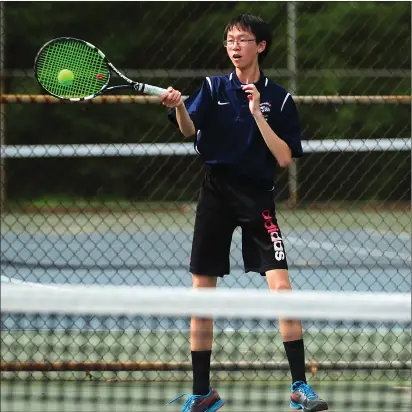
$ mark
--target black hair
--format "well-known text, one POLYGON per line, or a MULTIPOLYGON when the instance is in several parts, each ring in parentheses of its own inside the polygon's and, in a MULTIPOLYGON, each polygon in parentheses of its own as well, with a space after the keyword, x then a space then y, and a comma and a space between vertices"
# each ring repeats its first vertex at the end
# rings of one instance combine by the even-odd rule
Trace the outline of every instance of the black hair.
POLYGON ((266 41, 266 46, 264 52, 259 53, 258 60, 260 64, 268 53, 272 42, 272 34, 270 25, 264 20, 260 17, 249 14, 241 14, 230 21, 227 25, 224 31, 224 40, 226 40, 228 31, 235 27, 251 32, 256 38, 257 45, 262 41, 266 41))

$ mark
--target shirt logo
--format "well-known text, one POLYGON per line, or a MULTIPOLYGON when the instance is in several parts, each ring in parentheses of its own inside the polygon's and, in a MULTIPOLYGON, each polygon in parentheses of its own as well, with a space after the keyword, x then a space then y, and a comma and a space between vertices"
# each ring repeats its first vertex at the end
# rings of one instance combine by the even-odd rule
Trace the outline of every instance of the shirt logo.
POLYGON ((224 102, 218 101, 218 105, 226 105, 231 103, 229 102, 224 102))
POLYGON ((260 109, 262 113, 264 116, 265 120, 268 120, 268 117, 271 110, 271 103, 267 102, 262 102, 260 105, 260 109))

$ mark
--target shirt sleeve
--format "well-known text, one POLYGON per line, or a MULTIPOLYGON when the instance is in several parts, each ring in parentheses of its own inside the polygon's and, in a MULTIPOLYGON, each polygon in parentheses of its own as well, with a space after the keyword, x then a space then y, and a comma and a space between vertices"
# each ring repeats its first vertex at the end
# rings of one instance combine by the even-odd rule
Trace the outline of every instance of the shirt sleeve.
POLYGON ((291 95, 289 93, 283 103, 281 109, 281 126, 278 134, 280 138, 286 142, 291 150, 292 154, 292 157, 298 158, 303 156, 303 151, 301 141, 301 132, 299 114, 295 103, 291 95))
MULTIPOLYGON (((189 114, 189 115, 193 122, 196 130, 202 129, 207 122, 208 114, 210 111, 213 99, 212 100, 211 80, 208 78, 206 78, 203 83, 200 89, 186 99, 184 103, 189 114)), ((178 127, 176 116, 176 108, 169 111, 168 117, 171 122, 177 127, 178 127)))

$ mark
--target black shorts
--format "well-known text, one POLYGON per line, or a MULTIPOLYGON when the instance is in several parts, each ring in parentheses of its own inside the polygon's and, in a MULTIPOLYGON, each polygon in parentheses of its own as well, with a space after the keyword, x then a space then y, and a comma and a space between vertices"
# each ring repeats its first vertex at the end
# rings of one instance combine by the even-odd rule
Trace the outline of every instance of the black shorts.
POLYGON ((265 275, 266 271, 276 269, 288 269, 286 254, 280 229, 277 222, 273 196, 273 192, 250 185, 226 179, 208 172, 205 177, 201 188, 197 208, 190 264, 190 270, 192 274, 216 276, 222 277, 230 272, 230 250, 233 233, 236 227, 240 226, 242 230, 242 252, 245 272, 253 271, 265 275))

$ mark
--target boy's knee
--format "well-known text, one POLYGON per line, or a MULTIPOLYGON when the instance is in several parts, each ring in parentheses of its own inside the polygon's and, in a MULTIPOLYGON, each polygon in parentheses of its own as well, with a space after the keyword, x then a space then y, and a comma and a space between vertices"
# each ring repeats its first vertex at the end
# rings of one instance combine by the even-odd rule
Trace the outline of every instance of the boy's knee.
POLYGON ((213 276, 201 275, 193 274, 192 277, 193 288, 211 288, 216 287, 217 283, 217 277, 213 276))

